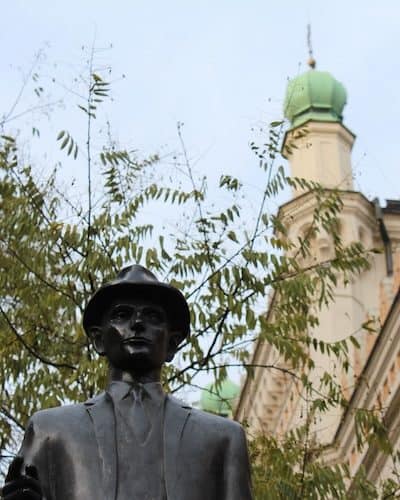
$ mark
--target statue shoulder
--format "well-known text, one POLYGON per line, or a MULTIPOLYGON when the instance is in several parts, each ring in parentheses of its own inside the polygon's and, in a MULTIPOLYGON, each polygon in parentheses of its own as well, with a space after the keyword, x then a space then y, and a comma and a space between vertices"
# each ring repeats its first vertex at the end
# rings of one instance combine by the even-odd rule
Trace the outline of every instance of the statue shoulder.
POLYGON ((217 415, 198 409, 193 408, 191 413, 194 418, 198 421, 200 425, 212 428, 225 435, 229 435, 242 434, 244 430, 240 423, 237 422, 228 418, 217 415))
POLYGON ((171 395, 172 394, 167 394, 168 405, 169 404, 170 404, 178 406, 191 411, 193 410, 193 407, 185 401, 181 399, 171 395))
POLYGON ((232 420, 228 418, 213 414, 193 407, 184 401, 173 396, 168 395, 169 402, 174 405, 177 405, 181 407, 190 411, 191 417, 202 425, 220 428, 225 429, 229 432, 237 433, 238 432, 243 432, 243 428, 241 424, 236 421, 232 420))
POLYGON ((42 429, 47 429, 47 430, 65 425, 66 422, 73 422, 80 419, 85 412, 86 414, 86 408, 84 403, 79 403, 77 404, 63 405, 46 409, 39 410, 33 414, 29 420, 27 428, 31 427, 37 430, 42 429))

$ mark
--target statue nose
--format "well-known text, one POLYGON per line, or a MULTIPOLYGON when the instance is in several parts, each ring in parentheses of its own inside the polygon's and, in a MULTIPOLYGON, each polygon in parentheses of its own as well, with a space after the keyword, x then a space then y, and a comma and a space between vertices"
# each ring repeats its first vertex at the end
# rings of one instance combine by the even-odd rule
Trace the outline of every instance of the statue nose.
POLYGON ((139 316, 141 315, 135 315, 131 318, 130 325, 131 330, 136 331, 143 331, 144 327, 144 325, 141 317, 139 316))

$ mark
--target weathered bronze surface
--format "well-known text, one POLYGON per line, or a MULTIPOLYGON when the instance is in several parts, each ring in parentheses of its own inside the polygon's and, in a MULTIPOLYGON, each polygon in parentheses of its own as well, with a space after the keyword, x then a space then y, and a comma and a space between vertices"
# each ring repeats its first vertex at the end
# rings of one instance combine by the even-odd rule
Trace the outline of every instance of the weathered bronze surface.
POLYGON ((235 422, 191 408, 164 392, 160 383, 161 367, 167 361, 171 361, 180 343, 189 335, 190 317, 186 300, 176 288, 158 281, 152 273, 141 266, 135 265, 122 270, 114 281, 107 283, 94 294, 85 309, 83 325, 97 352, 108 359, 110 370, 109 384, 105 392, 84 403, 38 411, 30 420, 21 449, 10 466, 3 492, 3 499, 11 500, 251 500, 248 456, 245 437, 242 427, 235 422))

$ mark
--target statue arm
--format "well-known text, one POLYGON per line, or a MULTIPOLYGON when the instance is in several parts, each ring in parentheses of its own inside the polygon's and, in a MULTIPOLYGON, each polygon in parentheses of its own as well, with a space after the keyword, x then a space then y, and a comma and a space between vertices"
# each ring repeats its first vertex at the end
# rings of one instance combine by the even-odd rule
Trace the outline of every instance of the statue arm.
POLYGON ((223 500, 252 500, 251 486, 250 467, 245 434, 243 429, 239 424, 235 423, 235 427, 230 438, 228 446, 226 450, 224 466, 224 491, 223 500))
POLYGON ((43 493, 46 489, 46 479, 48 475, 46 468, 46 456, 44 446, 45 440, 42 439, 41 433, 33 418, 28 423, 22 444, 17 456, 13 461, 10 466, 2 493, 4 499, 29 500, 47 500, 51 499, 43 493))

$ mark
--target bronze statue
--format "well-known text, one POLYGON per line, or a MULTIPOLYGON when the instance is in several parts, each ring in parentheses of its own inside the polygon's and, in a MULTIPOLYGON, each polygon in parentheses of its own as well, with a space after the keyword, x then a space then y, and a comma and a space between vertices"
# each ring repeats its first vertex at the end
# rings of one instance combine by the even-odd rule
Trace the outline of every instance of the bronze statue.
POLYGON ((11 464, 2 493, 4 500, 251 500, 248 458, 245 437, 242 427, 238 423, 191 408, 164 392, 160 383, 161 367, 167 361, 171 361, 180 343, 189 335, 190 317, 187 303, 180 291, 170 285, 159 282, 151 272, 139 265, 124 268, 115 280, 105 284, 92 296, 84 312, 83 325, 97 352, 108 359, 110 370, 109 384, 105 392, 84 403, 38 411, 30 420, 20 452, 11 464))

